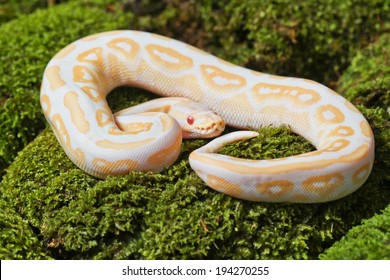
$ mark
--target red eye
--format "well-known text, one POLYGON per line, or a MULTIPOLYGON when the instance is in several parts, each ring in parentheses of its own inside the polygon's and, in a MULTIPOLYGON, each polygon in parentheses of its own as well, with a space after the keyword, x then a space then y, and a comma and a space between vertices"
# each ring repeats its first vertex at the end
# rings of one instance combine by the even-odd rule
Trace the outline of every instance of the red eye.
POLYGON ((194 121, 194 117, 192 116, 188 116, 187 118, 187 122, 189 125, 193 125, 194 121))

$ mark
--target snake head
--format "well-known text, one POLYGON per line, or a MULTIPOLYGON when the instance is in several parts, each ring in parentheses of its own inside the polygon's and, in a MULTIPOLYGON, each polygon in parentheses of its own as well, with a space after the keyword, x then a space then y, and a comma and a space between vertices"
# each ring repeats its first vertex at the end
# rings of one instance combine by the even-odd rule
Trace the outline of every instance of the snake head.
POLYGON ((196 102, 191 101, 187 101, 182 104, 176 104, 174 109, 173 109, 168 113, 177 120, 182 130, 183 138, 187 139, 194 138, 210 138, 218 136, 222 133, 225 128, 225 123, 223 119, 211 110, 204 105, 196 102))
POLYGON ((212 111, 205 105, 191 100, 187 98, 173 97, 168 97, 164 98, 159 98, 131 107, 125 109, 115 113, 115 120, 119 128, 126 127, 127 124, 131 123, 132 118, 128 119, 129 116, 136 114, 152 112, 158 112, 167 113, 176 120, 181 128, 183 138, 189 139, 190 138, 210 138, 218 136, 222 133, 225 127, 225 123, 223 119, 212 111))
POLYGON ((209 111, 200 111, 193 114, 187 116, 186 120, 178 123, 182 127, 183 138, 189 139, 190 138, 210 138, 218 136, 222 133, 225 128, 225 123, 223 119, 212 111, 208 110, 209 111))

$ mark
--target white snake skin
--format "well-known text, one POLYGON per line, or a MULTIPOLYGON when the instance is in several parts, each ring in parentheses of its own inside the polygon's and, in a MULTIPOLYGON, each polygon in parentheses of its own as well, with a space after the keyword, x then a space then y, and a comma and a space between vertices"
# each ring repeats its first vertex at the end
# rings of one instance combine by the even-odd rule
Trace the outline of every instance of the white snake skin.
MULTIPOLYGON (((191 153, 189 161, 192 168, 211 188, 235 197, 251 201, 312 203, 330 201, 344 197, 359 188, 368 178, 374 162, 374 139, 370 126, 363 116, 352 104, 330 89, 316 82, 298 78, 275 76, 257 72, 229 63, 184 43, 158 35, 136 31, 113 31, 89 36, 72 43, 59 52, 48 64, 43 77, 41 92, 41 104, 46 117, 67 155, 80 168, 91 175, 103 178, 109 175, 122 175, 134 170, 157 172, 174 163, 180 151, 182 133, 178 123, 166 113, 171 105, 153 105, 156 112, 147 111, 126 118, 125 128, 120 129, 104 97, 115 87, 127 85, 143 88, 162 96, 185 97, 205 105, 220 116, 230 127, 259 129, 264 126, 289 125, 293 131, 310 141, 318 150, 306 154, 271 160, 253 160, 241 159, 212 153, 224 144, 258 135, 249 131, 234 132, 215 139, 205 146, 191 153)), ((223 121, 218 121, 207 130, 215 126, 224 126, 223 121)))

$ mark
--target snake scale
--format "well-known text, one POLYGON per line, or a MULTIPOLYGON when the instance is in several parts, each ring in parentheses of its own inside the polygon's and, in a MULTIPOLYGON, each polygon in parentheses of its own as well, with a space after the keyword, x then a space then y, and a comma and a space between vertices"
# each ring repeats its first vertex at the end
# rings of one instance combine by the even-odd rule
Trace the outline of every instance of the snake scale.
POLYGON ((128 173, 133 170, 158 172, 174 163, 180 152, 182 137, 213 137, 220 134, 226 124, 241 129, 256 129, 271 125, 275 126, 288 125, 292 131, 304 137, 316 147, 315 151, 299 155, 268 160, 250 160, 213 153, 227 143, 257 136, 256 132, 246 130, 234 132, 218 137, 190 154, 189 160, 192 169, 209 187, 237 198, 254 201, 312 203, 332 201, 343 197, 357 190, 368 178, 374 162, 374 138, 370 126, 362 114, 347 100, 322 84, 305 79, 278 76, 257 72, 232 64, 180 41, 147 32, 118 30, 96 34, 78 40, 65 47, 51 59, 45 70, 42 82, 40 100, 43 111, 59 142, 70 159, 81 169, 87 173, 100 178, 128 173), (157 99, 113 114, 108 106, 106 99, 107 94, 115 88, 124 85, 139 87, 168 98, 157 99), (176 116, 167 115, 176 110, 176 116))

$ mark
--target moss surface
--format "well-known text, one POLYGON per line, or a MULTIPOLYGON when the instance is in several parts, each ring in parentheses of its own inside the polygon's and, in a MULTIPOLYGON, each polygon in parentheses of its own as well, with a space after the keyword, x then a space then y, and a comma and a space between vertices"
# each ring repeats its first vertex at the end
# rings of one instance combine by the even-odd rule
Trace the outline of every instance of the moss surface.
POLYGON ((51 57, 70 42, 88 34, 112 29, 127 28, 131 21, 131 15, 124 16, 121 12, 108 13, 99 6, 95 7, 90 5, 83 6, 77 3, 71 3, 66 5, 60 5, 47 10, 39 10, 30 16, 21 16, 19 19, 0 26, 0 128, 1 132, 0 139, 0 176, 2 169, 11 163, 17 152, 33 139, 44 128, 45 124, 39 103, 39 88, 44 68, 51 57))
POLYGON ((0 200, 0 241, 0 259, 51 259, 46 253, 46 249, 43 245, 38 236, 33 230, 28 221, 20 217, 8 204, 5 200, 0 200))
POLYGON ((28 14, 34 11, 39 8, 42 8, 47 7, 49 1, 45 0, 31 0, 27 1, 13 0, 5 0, 7 1, 2 0, 1 2, 0 0, 0 24, 9 21, 18 17, 24 14, 28 14))
MULTIPOLYGON (((385 35, 363 53, 357 49, 367 45, 389 27, 389 1, 328 1, 251 1, 245 4, 240 1, 173 1, 157 4, 153 1, 98 1, 72 1, 19 18, 0 27, 0 166, 8 169, 0 184, 0 216, 4 217, 0 238, 0 244, 11 244, 0 252, 0 258, 113 259, 136 258, 157 259, 204 259, 315 259, 364 219, 372 217, 389 204, 389 133, 388 92, 381 79, 385 81, 389 71, 387 64, 388 39, 385 35), (205 186, 189 167, 188 156, 191 151, 207 142, 200 140, 183 142, 180 158, 173 166, 159 174, 137 173, 99 180, 87 175, 73 165, 65 155, 50 129, 44 129, 45 123, 38 101, 40 80, 46 63, 54 53, 75 39, 91 33, 118 28, 142 29, 172 36, 196 45, 237 63, 260 70, 283 74, 304 76, 324 81, 330 86, 349 63, 353 55, 357 54, 350 67, 342 76, 339 89, 357 104, 372 125, 377 145, 377 155, 372 175, 364 186, 355 193, 341 200, 324 204, 302 205, 255 203, 237 200, 218 193, 205 186), (368 98, 373 92, 377 92, 378 100, 368 98), (19 236, 18 229, 26 233, 19 236)), ((290 155, 312 150, 309 143, 283 127, 260 129, 260 137, 229 146, 222 152, 253 158, 270 158, 290 155)), ((121 88, 108 97, 113 111, 155 97, 140 90, 121 88)), ((378 249, 378 258, 383 258, 378 249)))
MULTIPOLYGON (((381 36, 377 42, 365 50, 358 53, 351 65, 345 72, 340 84, 340 88, 345 89, 346 94, 354 103, 361 104, 360 108, 363 109, 374 130, 376 145, 376 153, 375 168, 372 176, 383 191, 383 195, 390 190, 390 175, 388 171, 390 167, 390 117, 389 113, 390 87, 390 59, 389 55, 390 45, 390 34, 381 36)), ((351 229, 345 237, 334 245, 321 256, 322 259, 390 259, 390 204, 383 212, 366 221, 360 226, 351 229)))
POLYGON ((353 228, 347 233, 348 234, 319 257, 322 259, 332 259, 357 260, 368 259, 372 260, 385 259, 390 260, 390 205, 381 214, 377 215, 368 220, 365 220, 362 225, 353 228))
MULTIPOLYGON (((314 258, 350 227, 385 206, 386 201, 378 188, 369 184, 354 194, 341 201, 326 204, 306 205, 287 205, 243 202, 215 192, 204 185, 190 169, 187 160, 189 152, 205 141, 185 141, 181 157, 175 165, 160 174, 134 173, 127 176, 109 178, 103 181, 92 178, 75 167, 66 157, 50 130, 46 130, 22 151, 10 168, 2 183, 2 191, 10 205, 38 231, 46 246, 50 248, 56 258, 226 258, 266 258, 299 259, 314 258), (351 214, 351 208, 360 210, 351 214)), ((295 153, 311 150, 309 146, 297 136, 292 136, 287 128, 269 128, 260 130, 261 135, 253 145, 277 146, 281 155, 290 153, 293 141, 295 153)), ((243 144, 244 153, 253 154, 251 145, 243 144)), ((267 155, 267 148, 252 156, 267 155)))
POLYGON ((28 4, 12 1, 2 8, 11 6, 18 11, 19 19, 0 26, 0 131, 0 171, 10 164, 18 151, 31 141, 43 127, 45 123, 38 102, 39 86, 44 67, 48 61, 57 51, 77 38, 96 32, 120 28, 141 29, 171 36, 202 48, 230 61, 256 70, 294 76, 308 77, 332 86, 341 72, 359 48, 366 45, 390 26, 390 5, 388 0, 363 1, 359 0, 348 0, 341 3, 337 0, 325 0, 291 1, 287 0, 269 1, 188 1, 174 0, 167 3, 163 1, 149 1, 73 0, 45 11, 41 10, 30 16, 21 15, 44 5, 42 1, 34 0, 28 4))
POLYGON ((209 0, 199 1, 187 1, 173 0, 159 16, 144 18, 155 28, 169 35, 182 38, 186 41, 211 51, 232 62, 258 70, 292 76, 306 77, 329 84, 336 82, 341 73, 348 65, 350 60, 355 54, 357 50, 369 44, 376 36, 389 28, 390 10, 390 4, 388 0, 373 0, 369 1, 353 0, 340 1, 336 0, 324 0, 320 1, 312 0, 300 1, 280 0, 252 1, 230 0, 213 1, 209 0))
POLYGON ((376 42, 363 51, 358 52, 348 69, 343 74, 339 87, 340 91, 344 92, 346 97, 356 104, 360 104, 372 108, 381 108, 389 112, 390 102, 390 34, 388 33, 378 38, 377 42, 376 42))

